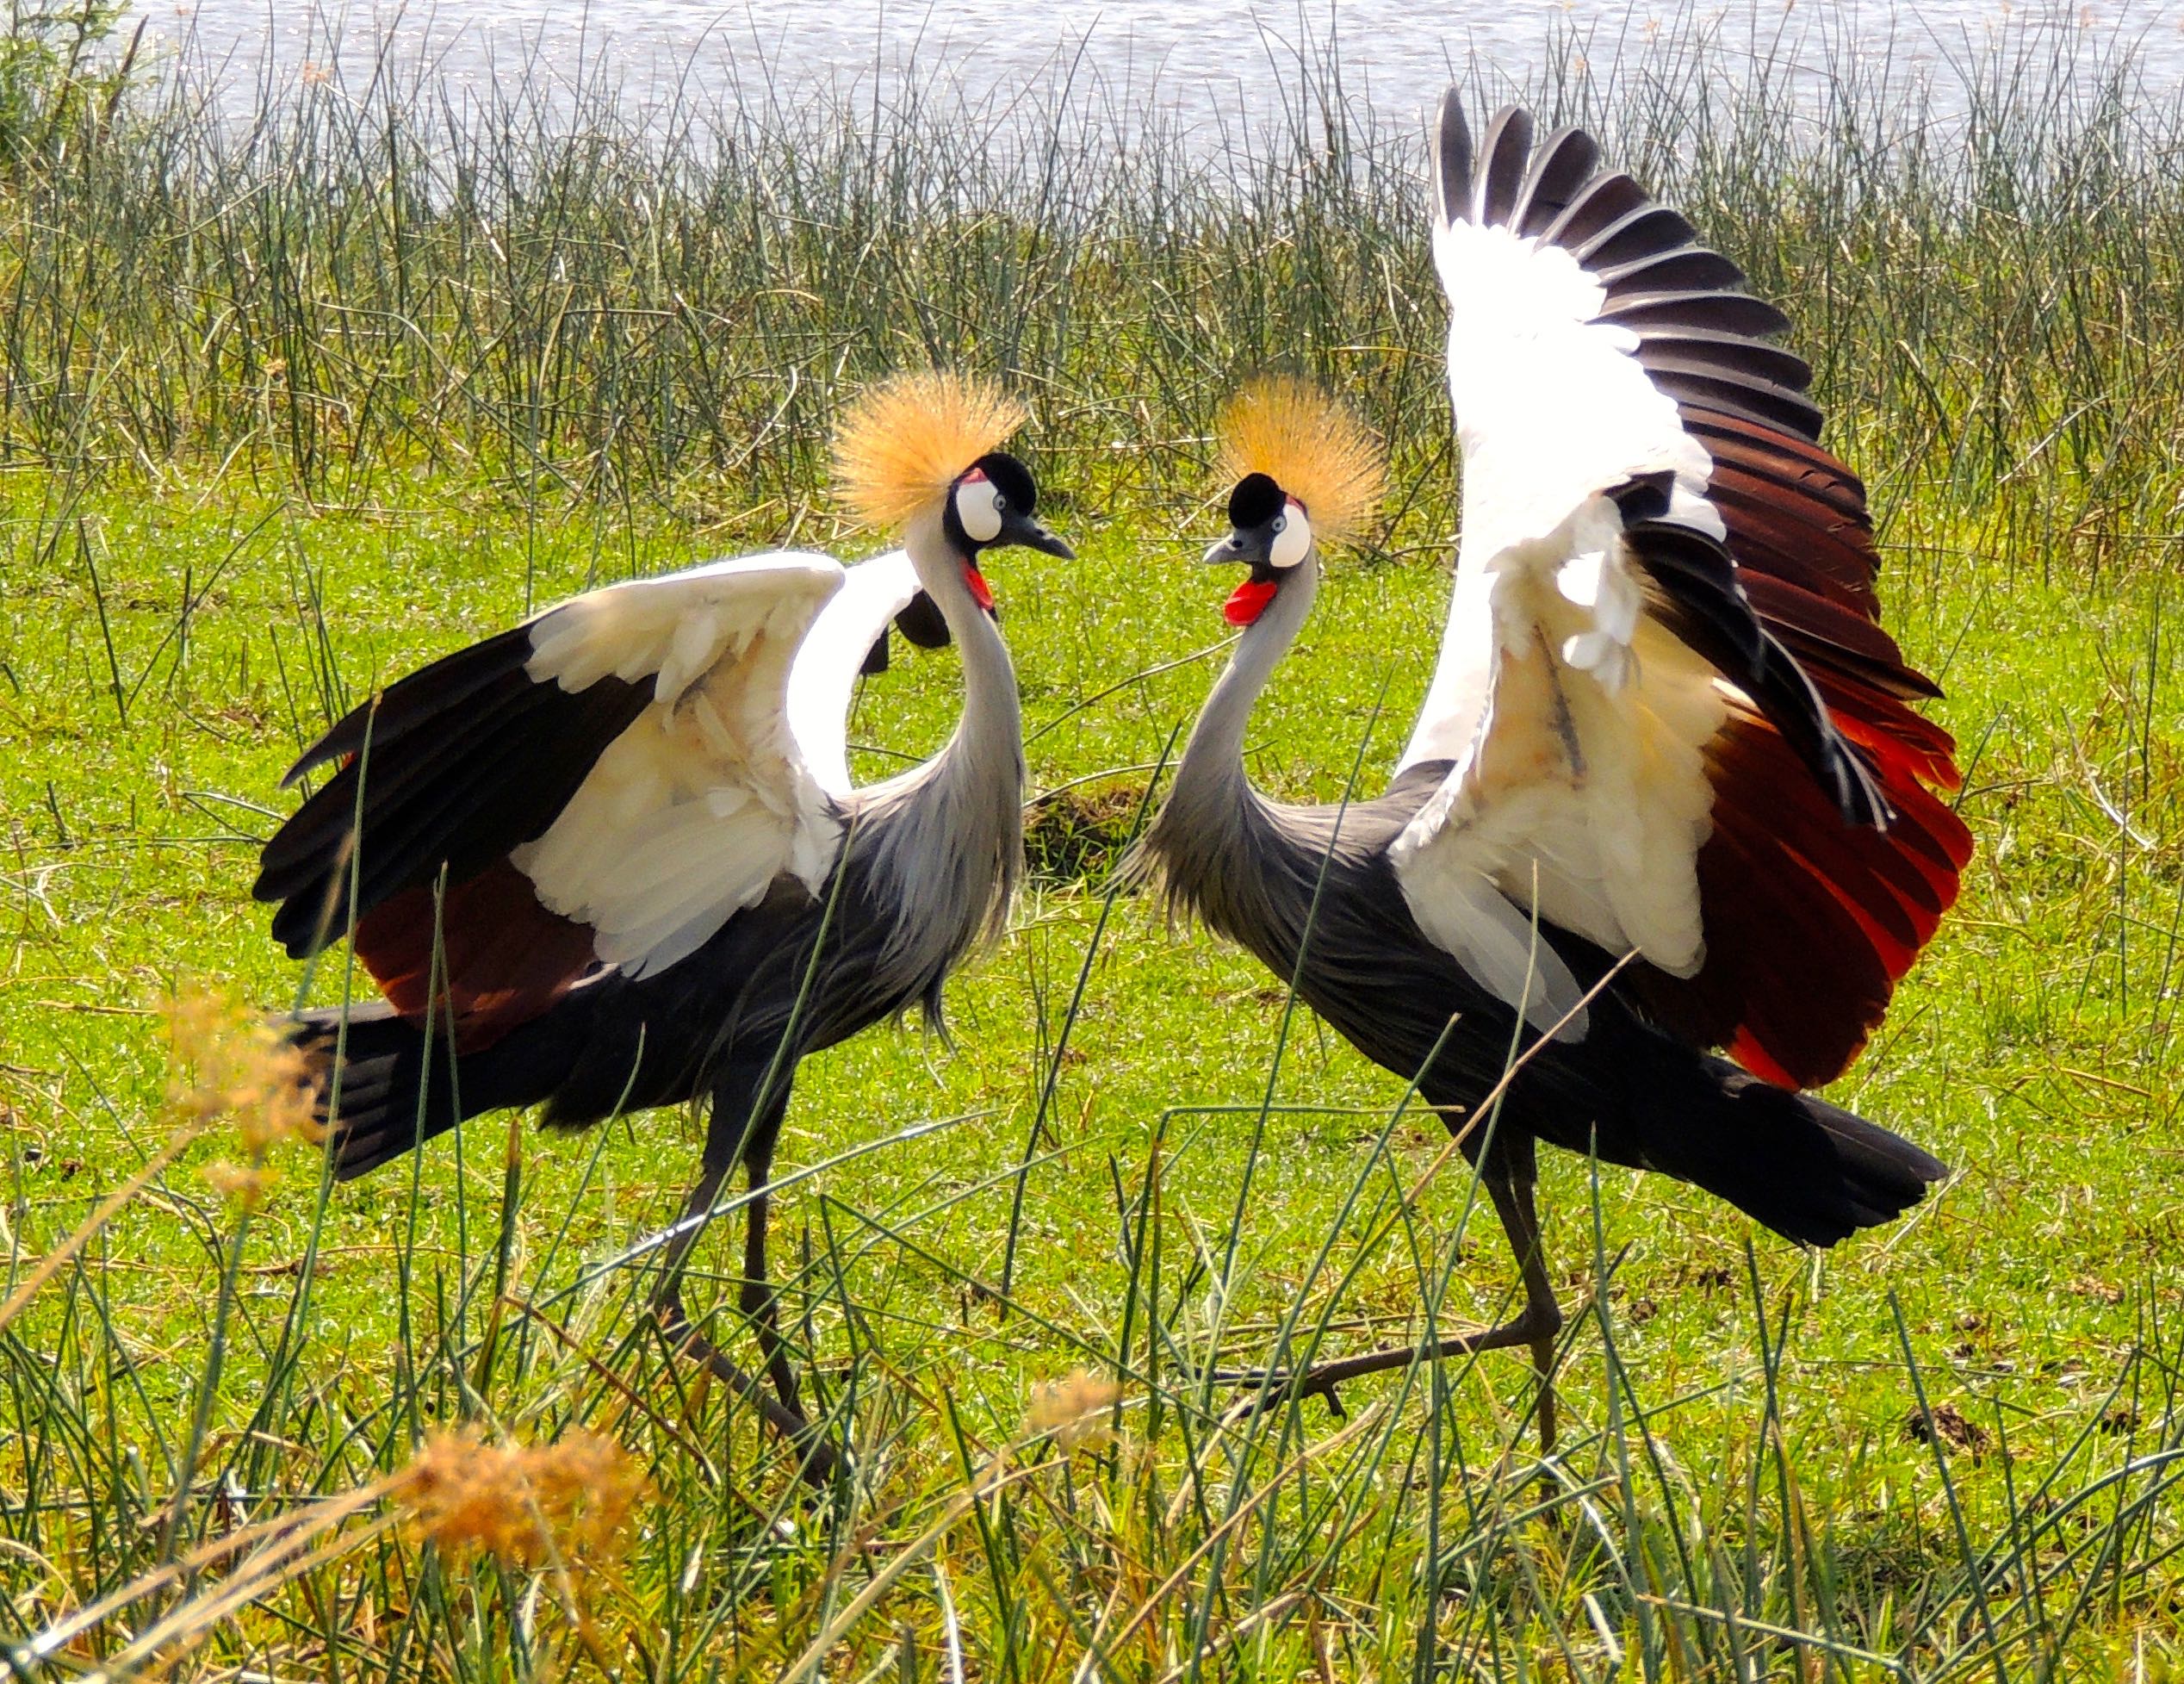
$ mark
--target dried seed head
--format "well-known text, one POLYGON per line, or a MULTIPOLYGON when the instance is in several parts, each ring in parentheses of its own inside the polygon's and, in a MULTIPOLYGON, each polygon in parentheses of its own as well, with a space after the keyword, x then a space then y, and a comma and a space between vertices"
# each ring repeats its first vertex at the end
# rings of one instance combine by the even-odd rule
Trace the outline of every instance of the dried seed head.
POLYGON ((314 1146, 324 1141, 325 1129, 317 1115, 316 1079, 303 1053, 248 1007, 231 998, 207 991, 190 991, 171 1000, 164 1013, 170 1050, 168 1103, 185 1128, 197 1128, 224 1116, 233 1119, 245 1162, 213 1166, 207 1173, 218 1189, 249 1207, 261 1202, 273 1180, 262 1161, 273 1146, 289 1142, 314 1146))
POLYGON ((255 1211, 262 1205, 276 1184, 277 1178, 261 1164, 220 1160, 207 1165, 203 1175, 213 1190, 242 1210, 255 1211))
POLYGON ((619 1556, 630 1519, 651 1487, 636 1459, 613 1440, 583 1428, 573 1429, 552 1445, 529 1446, 487 1444, 473 1427, 436 1432, 400 1479, 400 1498, 425 1537, 453 1553, 487 1553, 512 1566, 531 1567, 555 1558, 570 1564, 598 1563, 619 1556))
POLYGON ((1025 1424, 1027 1432, 1036 1436, 1051 1436, 1065 1453, 1105 1443, 1111 1434, 1107 1417, 1121 1395, 1117 1383, 1079 1369, 1061 1379, 1033 1384, 1025 1424))

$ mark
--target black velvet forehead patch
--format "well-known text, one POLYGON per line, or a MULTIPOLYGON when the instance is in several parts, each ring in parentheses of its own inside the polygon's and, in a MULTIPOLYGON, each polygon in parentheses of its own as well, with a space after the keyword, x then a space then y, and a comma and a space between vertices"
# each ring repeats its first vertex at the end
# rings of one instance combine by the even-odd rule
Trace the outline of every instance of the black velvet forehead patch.
POLYGON ((1254 471, 1239 482, 1231 494, 1227 511, 1232 527, 1245 531, 1271 519, 1282 510, 1286 499, 1281 488, 1269 475, 1254 471))
POLYGON ((973 466, 983 471, 1003 497, 1010 511, 1021 516, 1034 513, 1038 496, 1036 483, 1027 466, 1008 452, 993 452, 981 457, 973 466))

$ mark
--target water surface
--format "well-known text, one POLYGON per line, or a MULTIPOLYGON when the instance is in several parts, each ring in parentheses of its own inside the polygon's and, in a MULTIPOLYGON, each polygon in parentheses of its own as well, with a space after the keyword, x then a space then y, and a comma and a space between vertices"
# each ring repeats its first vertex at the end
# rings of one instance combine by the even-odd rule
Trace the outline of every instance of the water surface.
POLYGON ((135 12, 165 61, 218 81, 226 109, 246 113, 296 80, 330 78, 360 92, 390 75, 408 86, 440 83, 477 97, 524 93, 566 102, 608 81, 642 107, 720 112, 766 101, 791 107, 822 100, 912 98, 939 86, 1032 118, 1058 100, 1099 102, 1219 141, 1279 109, 1312 71, 1336 70, 1344 97, 1377 123, 1415 128, 1453 74, 1469 72, 1492 93, 1536 90, 1550 76, 1751 78, 1815 89, 1849 69, 1875 88, 1952 114, 2015 65, 2051 84, 2053 66, 2089 87, 2130 62, 2132 100, 2173 102, 2184 89, 2184 0, 2040 7, 1991 0, 1923 0, 1920 4, 1767 3, 1697 8, 1582 0, 1503 0, 1487 6, 1435 0, 1323 0, 1300 7, 1231 0, 1118 0, 1033 6, 1021 0, 953 0, 921 6, 870 0, 457 0, 332 8, 251 0, 141 0, 135 12))

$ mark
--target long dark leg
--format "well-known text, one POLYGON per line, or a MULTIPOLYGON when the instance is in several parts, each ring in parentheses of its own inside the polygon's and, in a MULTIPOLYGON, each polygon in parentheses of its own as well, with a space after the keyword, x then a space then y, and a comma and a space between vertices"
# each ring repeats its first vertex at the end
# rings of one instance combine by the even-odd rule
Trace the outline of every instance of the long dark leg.
POLYGON ((1526 1298, 1525 1309, 1513 1326, 1525 1327, 1538 1386, 1537 1420, 1542 1452, 1553 1451, 1557 1434, 1557 1415, 1553 1370, 1556 1341, 1564 1322, 1548 1272, 1535 1205, 1535 1180, 1528 1162, 1518 1177, 1490 1179, 1486 1184, 1517 1261, 1526 1298))
POLYGON ((702 1177, 688 1198, 662 1262, 662 1283, 655 1304, 663 1327, 686 1352, 760 1409, 765 1420, 803 1452, 800 1472, 813 1484, 828 1483, 836 1463, 836 1452, 803 1414, 792 1364, 779 1330, 777 1302, 767 1279, 765 1252, 769 1198, 766 1193, 774 1146, 788 1097, 785 1090, 760 1109, 748 1103, 765 1074, 745 1072, 746 1080, 724 1081, 717 1091, 702 1177), (748 1165, 753 1196, 747 1204, 743 1277, 739 1290, 739 1308, 754 1326, 773 1391, 735 1364, 692 1325, 681 1302, 681 1277, 689 1252, 707 1227, 719 1191, 739 1158, 748 1165))
POLYGON ((800 1436, 809 1426, 803 1418, 767 1394, 761 1382, 729 1360, 691 1321, 682 1301, 681 1274, 688 1253, 708 1225, 708 1215, 727 1176, 727 1166, 708 1169, 688 1196, 663 1259, 663 1280, 655 1299, 655 1311, 664 1329, 683 1351, 760 1408, 770 1424, 788 1437, 800 1436))
POLYGON ((1308 1370, 1269 1377, 1264 1371, 1219 1376, 1237 1383, 1263 1389, 1263 1396, 1244 1407, 1247 1414, 1287 1398, 1319 1395, 1339 1414, 1341 1407, 1337 1388, 1345 1382, 1418 1363, 1463 1357, 1490 1350, 1529 1345, 1540 1385, 1538 1418, 1543 1450, 1551 1451, 1557 1431, 1551 1364, 1563 1319, 1545 1266, 1534 1203, 1534 1178, 1528 1140, 1516 1164, 1491 1159, 1480 1174, 1519 1265, 1525 1296, 1525 1308, 1514 1320, 1497 1327, 1446 1339, 1434 1338, 1410 1346, 1392 1347, 1318 1364, 1308 1370))
POLYGON ((775 1134, 770 1130, 762 1141, 754 1143, 746 1158, 753 1196, 748 1204, 743 1277, 739 1292, 739 1308, 754 1327, 769 1375, 781 1405, 799 1420, 803 1419, 797 1375, 779 1330, 778 1301, 768 1277, 766 1256, 766 1230, 770 1202, 768 1185, 775 1134))

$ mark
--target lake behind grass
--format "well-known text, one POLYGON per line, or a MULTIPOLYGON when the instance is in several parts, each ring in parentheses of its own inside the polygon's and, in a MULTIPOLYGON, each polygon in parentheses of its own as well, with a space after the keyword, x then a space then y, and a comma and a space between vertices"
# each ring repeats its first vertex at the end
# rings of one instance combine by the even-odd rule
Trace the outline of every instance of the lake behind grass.
POLYGON ((1766 83, 1815 110, 1846 81, 1864 86, 1873 104, 1959 117, 2017 81, 2064 82, 2155 108, 2184 91, 2184 3, 2013 5, 2007 0, 1927 0, 1914 8, 1878 4, 1635 5, 1604 0, 1507 0, 1494 5, 1424 3, 1420 0, 1325 0, 1301 7, 1226 0, 1120 0, 1029 8, 1020 0, 960 0, 924 6, 875 0, 752 0, 726 7, 713 0, 445 0, 412 5, 283 5, 257 0, 148 0, 136 9, 147 43, 236 116, 249 117, 296 83, 331 79, 359 95, 438 84, 486 105, 512 96, 568 108, 608 85, 648 110, 707 121, 756 105, 897 103, 946 94, 1035 129, 1058 102, 1108 106, 1212 151, 1250 146, 1255 134, 1287 129, 1307 86, 1327 82, 1372 126, 1413 133, 1451 78, 1467 79, 1486 96, 1540 92, 1561 83, 1766 83))

